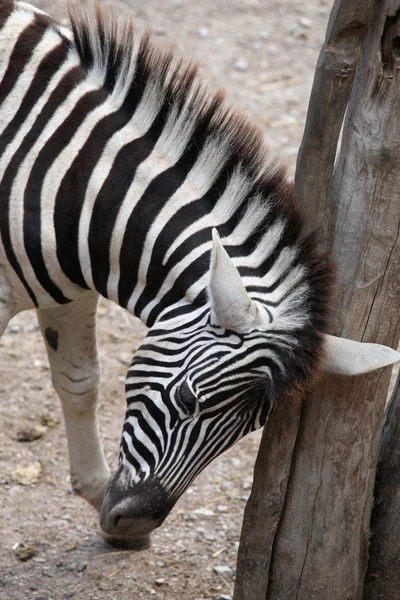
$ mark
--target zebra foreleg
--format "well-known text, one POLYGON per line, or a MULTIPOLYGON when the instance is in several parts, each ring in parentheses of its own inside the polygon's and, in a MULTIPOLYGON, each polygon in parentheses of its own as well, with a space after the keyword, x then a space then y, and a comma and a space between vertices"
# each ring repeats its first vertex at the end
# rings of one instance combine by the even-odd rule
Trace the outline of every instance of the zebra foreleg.
POLYGON ((11 319, 15 314, 14 306, 11 289, 7 281, 4 276, 0 274, 0 338, 5 330, 8 324, 11 319))
POLYGON ((38 311, 39 324, 45 341, 51 369, 53 384, 61 400, 64 415, 69 454, 72 488, 96 509, 100 511, 105 489, 109 476, 109 471, 102 447, 96 413, 100 373, 96 339, 96 310, 98 295, 91 292, 70 304, 38 311))

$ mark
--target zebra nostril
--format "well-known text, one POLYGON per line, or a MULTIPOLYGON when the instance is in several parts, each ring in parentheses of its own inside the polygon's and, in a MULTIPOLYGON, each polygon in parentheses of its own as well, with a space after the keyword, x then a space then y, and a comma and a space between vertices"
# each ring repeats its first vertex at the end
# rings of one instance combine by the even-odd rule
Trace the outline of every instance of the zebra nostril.
POLYGON ((113 519, 113 526, 116 531, 118 527, 118 525, 123 517, 122 516, 121 514, 117 514, 113 519))

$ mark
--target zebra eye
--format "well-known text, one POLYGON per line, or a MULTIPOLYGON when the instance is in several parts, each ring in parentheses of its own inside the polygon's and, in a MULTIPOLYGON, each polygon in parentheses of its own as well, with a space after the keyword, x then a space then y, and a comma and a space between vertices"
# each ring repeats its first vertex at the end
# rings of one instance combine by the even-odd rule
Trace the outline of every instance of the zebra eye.
POLYGON ((190 389, 186 380, 179 384, 181 385, 177 388, 175 398, 178 405, 188 416, 192 416, 196 410, 197 404, 197 398, 190 389))

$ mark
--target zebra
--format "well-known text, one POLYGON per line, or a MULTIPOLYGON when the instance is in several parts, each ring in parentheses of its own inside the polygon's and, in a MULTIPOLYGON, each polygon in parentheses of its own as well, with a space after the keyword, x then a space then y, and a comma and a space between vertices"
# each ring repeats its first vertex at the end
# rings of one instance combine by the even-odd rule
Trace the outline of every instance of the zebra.
POLYGON ((398 362, 400 354, 389 348, 328 336, 333 270, 330 259, 317 249, 317 237, 303 235, 301 218, 283 168, 269 161, 259 129, 227 103, 222 92, 212 93, 198 77, 195 66, 186 64, 172 51, 157 47, 148 32, 138 32, 130 19, 121 20, 92 0, 69 7, 70 26, 64 26, 23 1, 1 0, 0 5, 0 336, 14 314, 35 308, 48 354, 54 387, 62 402, 69 455, 72 487, 100 513, 100 525, 111 541, 129 538, 136 547, 146 547, 150 533, 162 523, 176 502, 204 467, 249 432, 262 427, 281 396, 301 397, 323 370, 352 376, 398 362), (99 372, 96 338, 96 304, 101 295, 142 320, 149 330, 128 370, 126 380, 126 410, 117 468, 111 476, 102 448, 96 414, 99 372))

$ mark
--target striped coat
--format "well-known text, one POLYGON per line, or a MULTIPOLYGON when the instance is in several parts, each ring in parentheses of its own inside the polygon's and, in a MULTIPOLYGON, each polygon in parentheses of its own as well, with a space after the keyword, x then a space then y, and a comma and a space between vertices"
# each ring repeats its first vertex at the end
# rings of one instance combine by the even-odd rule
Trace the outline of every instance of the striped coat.
MULTIPOLYGON (((313 380, 322 361, 332 275, 327 258, 318 254, 314 238, 302 236, 302 223, 283 170, 268 163, 262 137, 256 127, 226 104, 222 93, 212 94, 199 79, 193 66, 184 65, 172 52, 156 48, 147 33, 139 34, 129 20, 121 21, 90 2, 70 10, 71 28, 65 28, 23 2, 0 1, 0 335, 14 313, 35 306, 46 343, 54 382, 65 414, 73 487, 100 511, 102 528, 110 534, 143 537, 160 524, 191 481, 210 461, 250 431, 264 424, 270 410, 283 394, 299 395, 313 380), (126 385, 127 408, 118 468, 111 479, 103 502, 108 472, 99 437, 95 413, 99 373, 95 335, 95 310, 98 294, 113 301, 141 319, 150 328, 128 371, 126 385)), ((340 371, 345 351, 334 342, 333 368, 340 371)))

